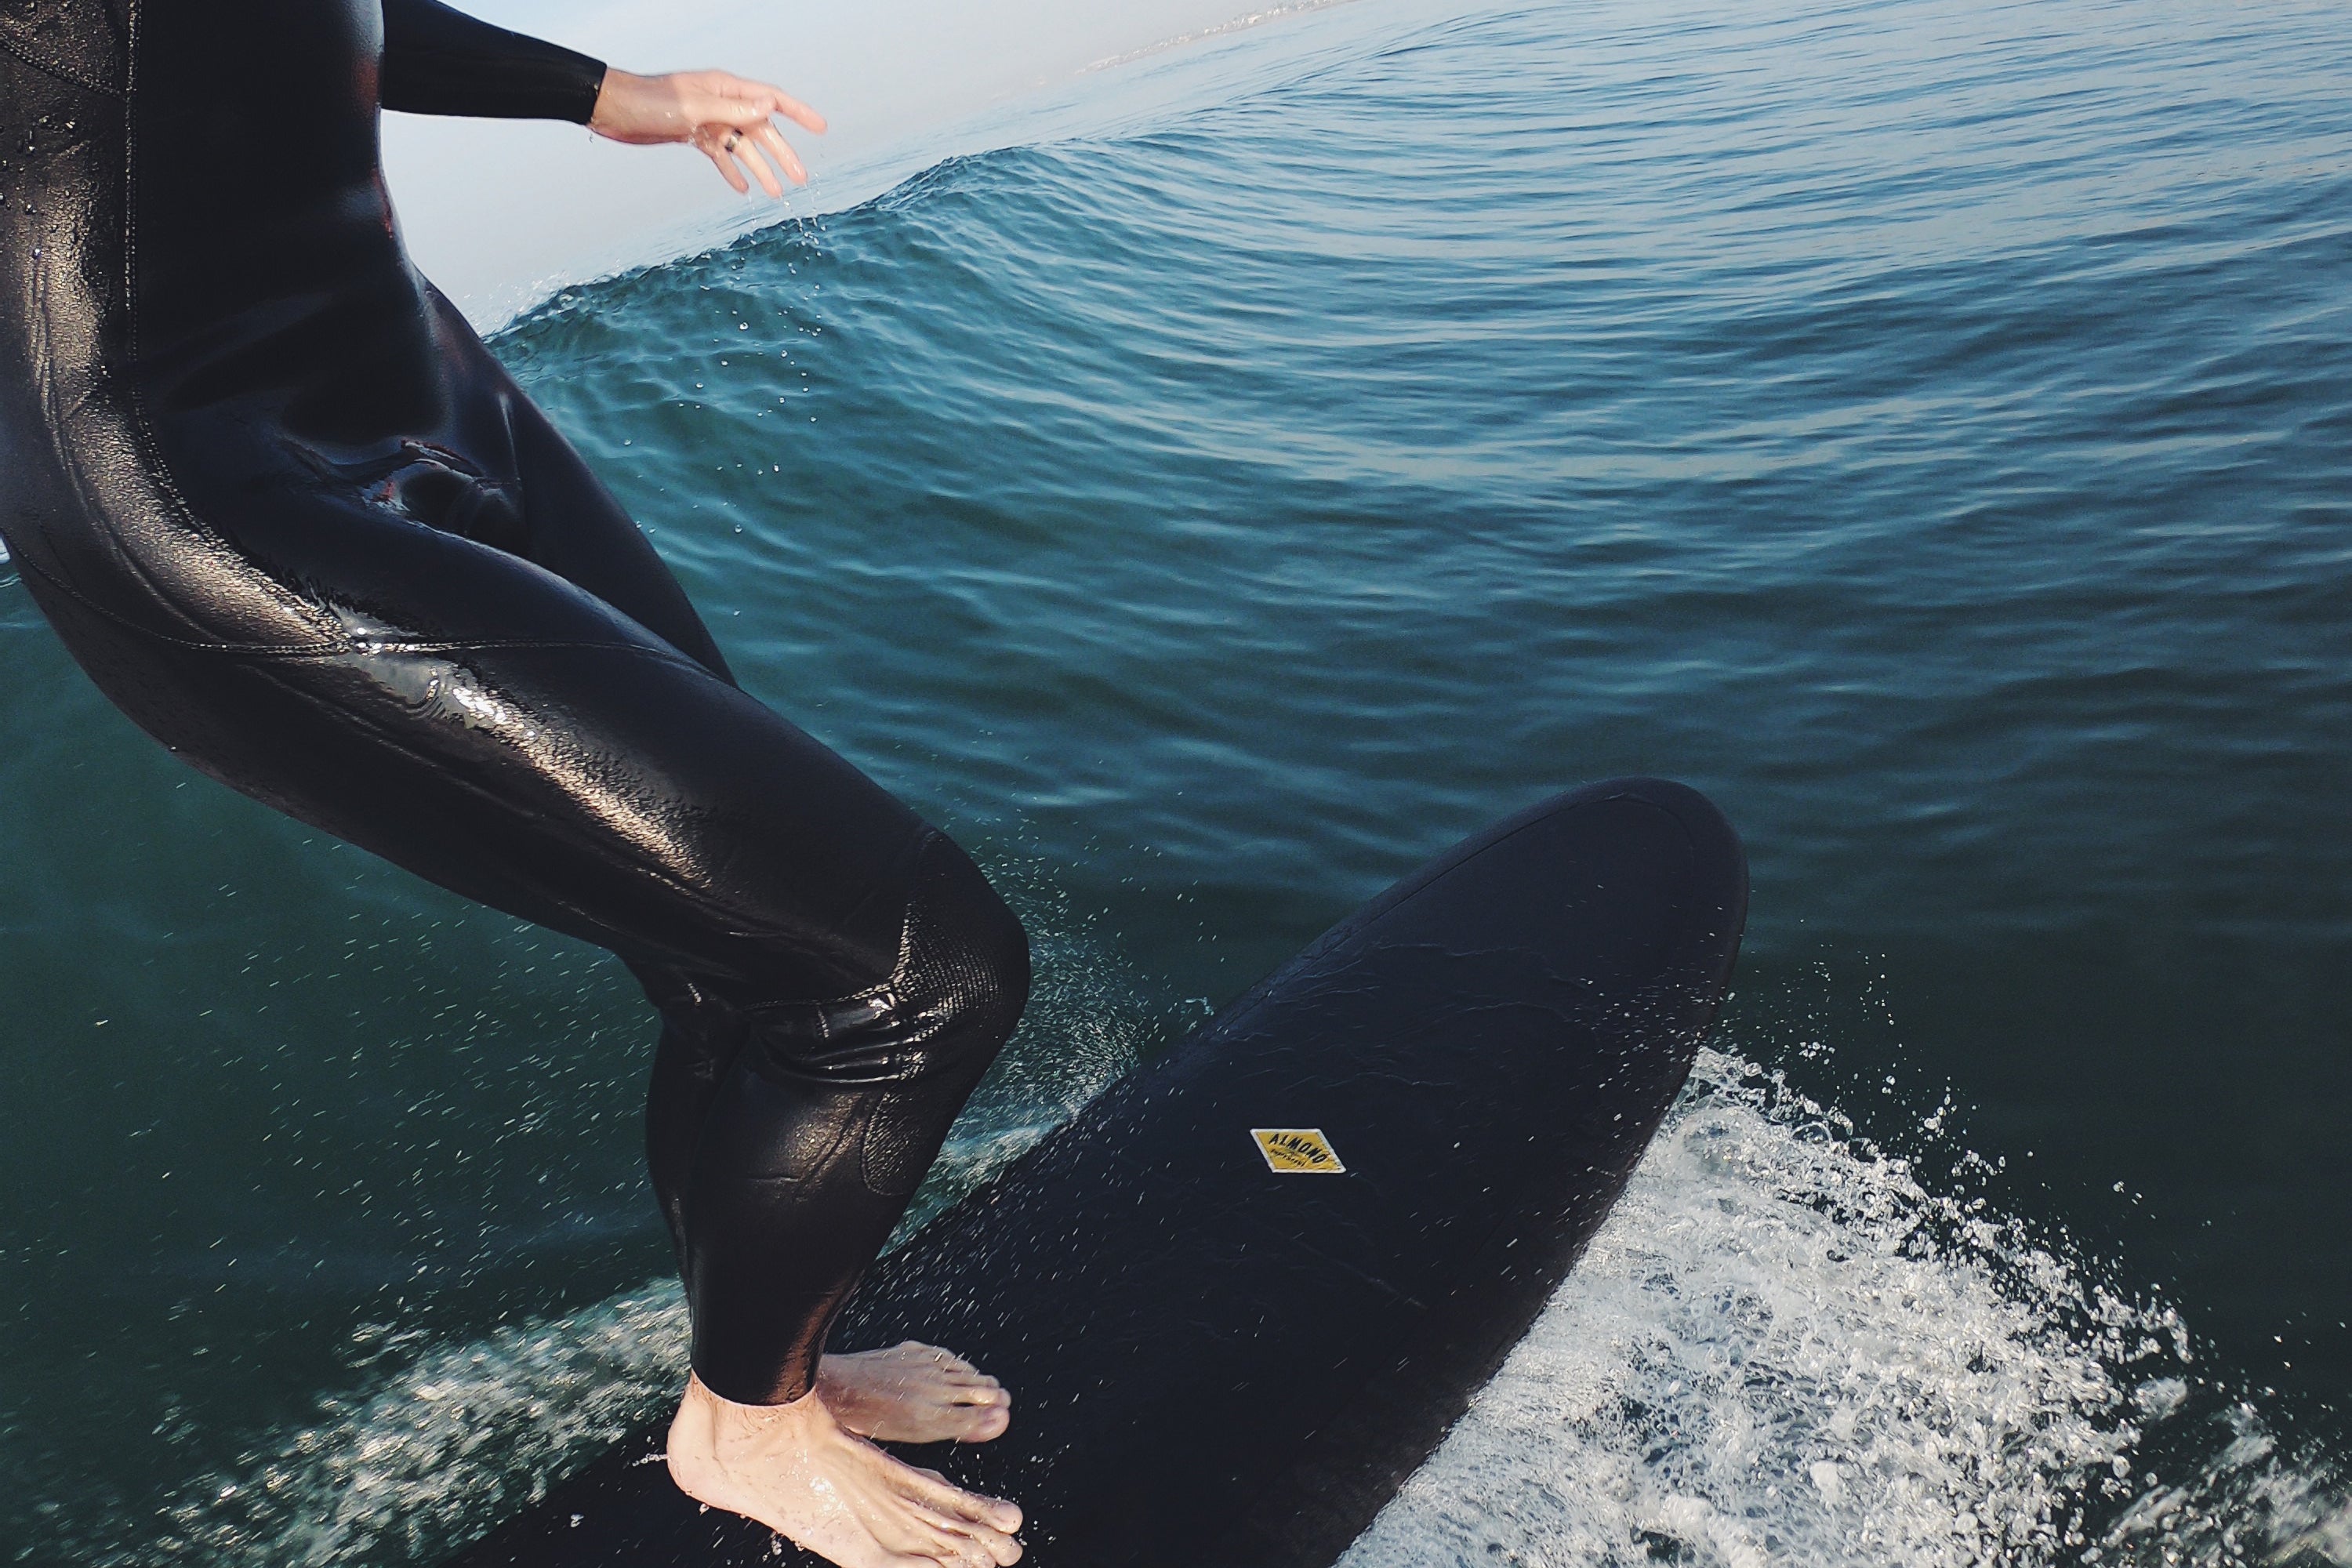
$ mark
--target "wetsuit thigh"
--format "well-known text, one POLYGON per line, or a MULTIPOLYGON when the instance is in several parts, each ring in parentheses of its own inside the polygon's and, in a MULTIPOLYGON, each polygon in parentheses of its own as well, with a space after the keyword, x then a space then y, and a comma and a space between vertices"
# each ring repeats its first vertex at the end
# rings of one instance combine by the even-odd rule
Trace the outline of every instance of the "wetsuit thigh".
MULTIPOLYGON (((143 633, 84 624, 69 638, 112 695, 191 763, 239 789, 464 895, 608 948, 640 967, 681 968, 740 1000, 830 994, 875 983, 896 963, 905 895, 927 825, 835 753, 673 646, 592 605, 572 636, 552 635, 546 601, 582 591, 492 550, 478 551, 467 587, 476 598, 511 604, 534 635, 501 642, 361 635, 338 650, 258 652, 170 645, 143 633)), ((369 606, 371 622, 431 622, 378 602, 369 606)))

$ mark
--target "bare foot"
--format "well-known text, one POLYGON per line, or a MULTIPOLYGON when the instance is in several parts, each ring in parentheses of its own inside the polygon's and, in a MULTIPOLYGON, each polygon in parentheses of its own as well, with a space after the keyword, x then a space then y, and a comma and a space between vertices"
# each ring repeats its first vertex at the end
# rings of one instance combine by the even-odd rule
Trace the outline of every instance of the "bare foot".
POLYGON ((822 1357, 815 1391, 840 1424, 851 1431, 879 1441, 919 1443, 947 1441, 978 1443, 999 1436, 1009 1427, 1011 1395, 995 1381, 946 1350, 910 1341, 888 1349, 822 1357))
POLYGON ((698 1501, 753 1519, 843 1568, 990 1568, 1019 1560, 1021 1510, 1009 1502, 964 1492, 934 1472, 909 1468, 843 1427, 814 1394, 781 1406, 738 1405, 719 1398, 691 1375, 667 1439, 667 1469, 681 1489, 698 1501))

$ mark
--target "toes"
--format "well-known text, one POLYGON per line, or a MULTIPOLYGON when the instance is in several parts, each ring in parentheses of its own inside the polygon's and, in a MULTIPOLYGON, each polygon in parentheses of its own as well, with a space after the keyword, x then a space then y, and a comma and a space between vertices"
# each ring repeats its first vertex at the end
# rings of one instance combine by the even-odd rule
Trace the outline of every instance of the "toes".
POLYGON ((993 1568, 1016 1562, 1024 1552, 1020 1542, 984 1525, 950 1518, 918 1504, 909 1504, 937 1544, 931 1548, 941 1563, 956 1564, 956 1568, 993 1568))
POLYGON ((973 1435, 964 1440, 976 1440, 980 1437, 998 1436, 1010 1426, 1010 1400, 999 1400, 984 1404, 968 1405, 957 1407, 951 1413, 951 1421, 960 1432, 973 1435))
POLYGON ((997 1552, 979 1537, 990 1531, 913 1500, 901 1500, 904 1516, 920 1544, 914 1548, 934 1563, 952 1568, 989 1568, 997 1561, 997 1552))
POLYGON ((985 1497, 961 1490, 936 1471, 900 1466, 901 1484, 909 1499, 951 1517, 1011 1535, 1019 1530, 1023 1516, 1020 1509, 1009 1500, 985 1497))
POLYGON ((1010 1427, 1010 1415, 1001 1407, 993 1407, 980 1412, 961 1425, 961 1428, 954 1436, 954 1440, 961 1443, 973 1444, 990 1441, 1003 1435, 1010 1427))
POLYGON ((970 1526, 970 1534, 964 1537, 979 1553, 973 1561, 973 1568, 996 1568, 1016 1563, 1024 1553, 1023 1544, 1011 1535, 982 1526, 970 1526))
POLYGON ((901 1352, 922 1359, 945 1371, 955 1373, 973 1373, 977 1371, 967 1361, 944 1348, 909 1340, 897 1347, 901 1352))
POLYGON ((961 1406, 940 1414, 929 1429, 936 1435, 931 1440, 947 1440, 965 1444, 984 1442, 1003 1435, 1010 1426, 1010 1414, 1000 1406, 961 1406))
POLYGON ((954 1568, 992 1568, 997 1560, 995 1553, 985 1544, 972 1536, 940 1524, 929 1524, 924 1532, 926 1542, 923 1551, 927 1561, 954 1568))

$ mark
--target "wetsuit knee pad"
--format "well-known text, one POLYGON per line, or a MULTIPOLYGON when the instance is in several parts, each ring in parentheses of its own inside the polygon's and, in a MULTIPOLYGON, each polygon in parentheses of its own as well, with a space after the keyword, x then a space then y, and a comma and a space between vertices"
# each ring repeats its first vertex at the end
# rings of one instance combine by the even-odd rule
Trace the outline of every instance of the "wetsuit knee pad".
POLYGON ((1019 921, 966 854, 945 836, 933 831, 921 844, 901 926, 898 954, 890 976, 875 985, 826 1002, 771 1002, 742 1008, 760 1068, 772 1075, 835 1086, 913 1086, 936 1080, 975 1081, 1010 1035, 1025 1004, 1031 975, 1027 938, 1019 921))
POLYGON ((694 1185, 744 1179, 821 1186, 847 1179, 875 1196, 901 1201, 918 1186, 964 1101, 1012 1033, 1027 998, 1030 952, 1022 925, 961 847, 935 831, 919 847, 894 971, 880 984, 834 1000, 717 1007, 734 1040, 702 1058, 714 1093, 699 1133, 694 1185))

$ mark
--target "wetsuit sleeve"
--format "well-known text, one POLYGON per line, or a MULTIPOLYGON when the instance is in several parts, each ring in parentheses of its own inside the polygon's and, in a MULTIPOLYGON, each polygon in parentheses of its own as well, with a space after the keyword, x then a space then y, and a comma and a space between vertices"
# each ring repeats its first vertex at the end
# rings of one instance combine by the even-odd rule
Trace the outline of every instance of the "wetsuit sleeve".
POLYGON ((604 63, 579 53, 489 25, 433 0, 383 0, 385 41, 380 100, 385 109, 416 113, 499 118, 565 120, 585 124, 594 110, 606 68, 604 63))

